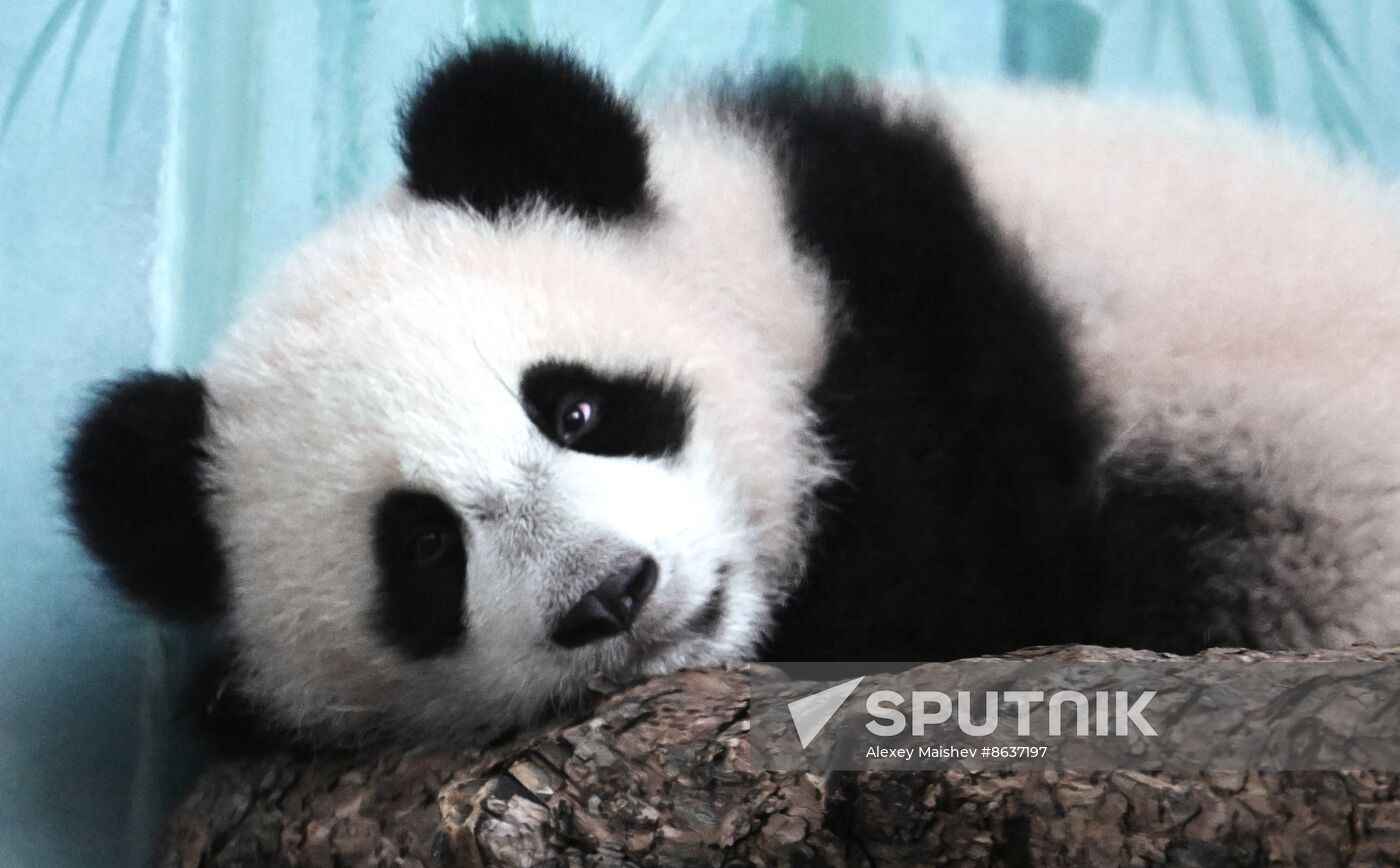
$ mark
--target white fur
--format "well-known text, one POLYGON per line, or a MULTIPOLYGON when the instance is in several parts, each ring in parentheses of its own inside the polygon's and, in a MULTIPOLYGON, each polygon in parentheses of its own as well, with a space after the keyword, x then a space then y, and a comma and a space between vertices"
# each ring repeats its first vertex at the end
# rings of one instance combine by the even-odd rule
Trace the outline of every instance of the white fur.
MULTIPOLYGON (((496 226, 460 209, 417 201, 397 189, 347 215, 295 253, 251 303, 204 371, 212 397, 211 480, 233 580, 232 630, 243 646, 249 688, 289 723, 345 736, 383 730, 487 734, 537 716, 596 682, 751 655, 776 597, 801 571, 808 497, 834 471, 815 438, 804 395, 821 369, 832 312, 821 273, 790 248, 777 175, 762 145, 683 104, 652 119, 651 175, 660 218, 602 230, 531 208, 496 226), (459 511, 468 526, 467 644, 457 655, 410 663, 370 630, 377 576, 369 536, 374 505, 388 488, 431 490, 459 511), (689 445, 674 459, 603 458, 562 451, 528 422, 516 394, 522 369, 546 357, 584 361, 604 370, 664 369, 694 385, 696 406, 689 445), (632 633, 568 652, 548 642, 549 625, 623 547, 649 551, 660 564, 659 586, 632 633), (725 616, 714 638, 691 637, 682 627, 709 599, 720 563, 732 564, 725 616)), ((1046 94, 979 93, 943 101, 906 97, 908 110, 946 113, 977 184, 1006 234, 1024 246, 1053 301, 1070 315, 1074 346, 1113 422, 1117 448, 1153 437, 1219 461, 1319 514, 1331 530, 1325 552, 1288 550, 1283 529, 1276 558, 1324 566, 1297 569, 1268 633, 1282 645, 1400 639, 1400 417, 1393 402, 1400 384, 1400 231, 1375 182, 1229 127, 1178 114, 1102 109, 1080 99, 1046 94), (1322 633, 1287 621, 1288 606, 1301 602, 1326 616, 1322 633)))
POLYGON ((1304 510, 1315 522, 1305 540, 1275 516, 1279 529, 1260 541, 1286 586, 1258 592, 1284 596, 1254 628, 1278 647, 1400 641, 1400 202, 1400 193, 1360 166, 1339 168, 1317 153, 1264 132, 1188 110, 1102 104, 1065 91, 976 90, 938 98, 916 97, 911 105, 945 117, 981 196, 1010 240, 1023 246, 1044 288, 1066 314, 1082 369, 1112 418, 1115 449, 1131 449, 1146 440, 1170 444, 1187 461, 1224 468, 1280 505, 1304 510), (1315 615, 1321 627, 1303 627, 1299 612, 1315 615))

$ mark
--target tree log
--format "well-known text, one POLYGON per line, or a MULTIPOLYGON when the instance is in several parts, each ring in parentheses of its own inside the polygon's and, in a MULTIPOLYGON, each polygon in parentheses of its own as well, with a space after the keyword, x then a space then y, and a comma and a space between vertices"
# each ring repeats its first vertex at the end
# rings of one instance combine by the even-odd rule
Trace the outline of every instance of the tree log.
MULTIPOLYGON (((587 713, 487 750, 444 746, 389 746, 353 754, 331 753, 308 758, 274 755, 213 766, 171 817, 159 864, 172 867, 271 865, 304 866, 923 865, 1285 865, 1400 864, 1400 771, 1275 773, 1245 772, 848 772, 825 775, 754 770, 747 759, 748 681, 741 669, 683 671, 603 698, 587 713)), ((1144 653, 1070 647, 1021 651, 1024 656, 1141 660, 1144 653)), ((1361 649, 1325 653, 1327 659, 1400 659, 1398 652, 1361 649)), ((1260 659, 1265 654, 1216 650, 1202 656, 1222 660, 1260 659)))

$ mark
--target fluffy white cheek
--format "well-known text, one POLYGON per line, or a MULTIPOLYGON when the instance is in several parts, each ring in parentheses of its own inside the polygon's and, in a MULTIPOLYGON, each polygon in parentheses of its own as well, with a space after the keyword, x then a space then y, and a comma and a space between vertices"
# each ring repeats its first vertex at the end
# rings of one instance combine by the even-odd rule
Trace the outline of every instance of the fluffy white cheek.
MULTIPOLYGON (((458 659, 441 663, 444 691, 455 699, 438 703, 444 711, 466 718, 525 722, 579 696, 595 677, 624 677, 729 656, 703 652, 728 633, 697 638, 692 623, 721 584, 747 586, 753 573, 738 490, 724 482, 702 449, 690 447, 673 459, 645 459, 564 453, 550 455, 544 465, 543 485, 518 488, 503 497, 514 505, 492 520, 472 528, 468 562, 468 646, 458 659), (574 649, 561 648, 549 639, 555 621, 573 603, 603 579, 609 563, 623 552, 650 555, 658 564, 658 583, 627 637, 574 649)), ((744 607, 746 591, 741 588, 732 599, 744 607)))

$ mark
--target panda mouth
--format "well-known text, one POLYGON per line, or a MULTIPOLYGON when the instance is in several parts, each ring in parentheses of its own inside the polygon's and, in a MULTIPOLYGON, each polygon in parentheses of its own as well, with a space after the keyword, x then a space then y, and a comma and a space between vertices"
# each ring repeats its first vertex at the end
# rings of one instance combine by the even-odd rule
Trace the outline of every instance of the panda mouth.
POLYGON ((686 621, 685 627, 687 631, 703 638, 712 638, 716 635, 724 617, 727 600, 727 592, 726 585, 722 583, 716 586, 702 607, 686 621))
POLYGON ((703 605, 677 626, 661 631, 654 629, 643 632, 628 630, 614 637, 616 642, 599 643, 603 652, 597 668, 589 680, 589 688, 595 690, 607 684, 613 689, 672 668, 666 661, 678 654, 683 657, 686 643, 705 643, 717 635, 724 619, 728 594, 721 585, 712 591, 703 605))
POLYGON ((715 638, 723 624, 728 608, 728 578, 733 569, 725 563, 715 569, 716 583, 701 605, 680 620, 679 613, 644 619, 643 611, 658 584, 659 568, 653 557, 645 556, 614 571, 595 588, 585 594, 559 619, 550 635, 550 642, 560 648, 572 650, 595 644, 601 646, 614 637, 621 639, 632 652, 629 656, 648 657, 687 640, 715 638))
POLYGON ((711 591, 703 604, 682 620, 677 619, 666 625, 650 624, 644 633, 633 630, 624 634, 631 658, 639 664, 662 655, 687 643, 712 639, 717 635, 725 619, 728 600, 726 585, 720 584, 711 591))
MULTIPOLYGON (((684 666, 710 662, 708 650, 724 628, 732 603, 728 579, 732 570, 726 563, 716 569, 717 582, 699 605, 688 612, 651 613, 652 617, 640 619, 621 630, 613 631, 599 640, 571 649, 565 653, 587 653, 585 685, 590 692, 606 694, 653 676, 667 673, 684 666)), ((556 649, 564 650, 558 642, 550 641, 556 649)))

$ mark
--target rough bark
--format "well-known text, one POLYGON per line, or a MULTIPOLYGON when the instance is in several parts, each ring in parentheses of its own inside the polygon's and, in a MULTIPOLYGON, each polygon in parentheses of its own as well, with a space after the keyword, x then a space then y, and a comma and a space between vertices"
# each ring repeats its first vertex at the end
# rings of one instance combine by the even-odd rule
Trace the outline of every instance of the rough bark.
MULTIPOLYGON (((162 866, 268 865, 324 866, 707 865, 1271 865, 1400 864, 1400 772, 1214 773, 933 772, 808 774, 755 771, 746 760, 747 682, 741 671, 715 668, 656 679, 602 700, 587 716, 546 728, 491 751, 424 746, 302 759, 277 755, 210 768, 169 822, 162 866)), ((1025 653, 1139 660, 1142 653, 1069 648, 1025 653)), ((1396 652, 1359 649, 1325 656, 1396 659, 1396 652)), ((1236 652, 1216 652, 1219 659, 1242 659, 1236 652)))

